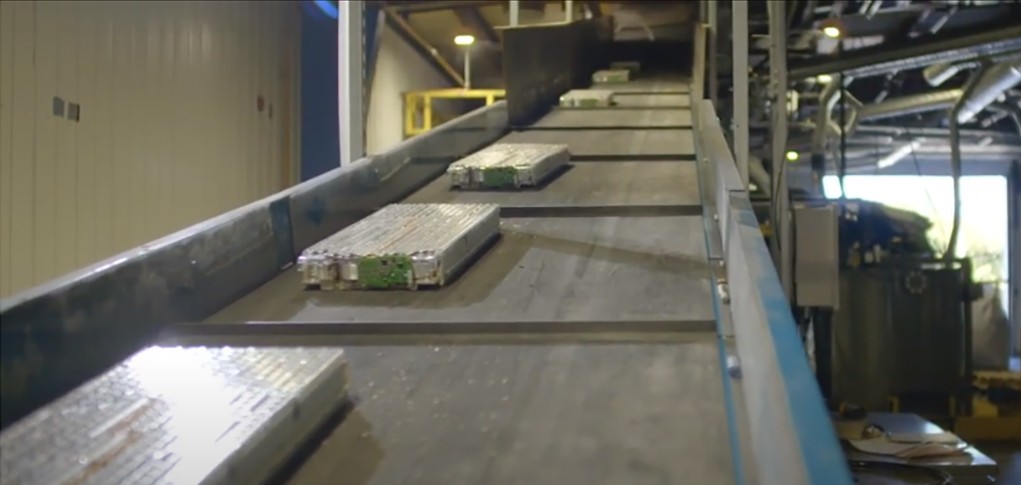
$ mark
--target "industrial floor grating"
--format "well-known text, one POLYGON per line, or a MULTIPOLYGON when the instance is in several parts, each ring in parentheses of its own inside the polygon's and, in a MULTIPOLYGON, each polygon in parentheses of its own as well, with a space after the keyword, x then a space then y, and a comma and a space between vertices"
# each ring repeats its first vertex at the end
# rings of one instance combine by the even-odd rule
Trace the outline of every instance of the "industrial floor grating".
POLYGON ((306 288, 354 290, 365 289, 416 289, 420 286, 443 286, 453 274, 465 264, 499 233, 499 206, 495 204, 392 204, 305 250, 297 261, 306 288))

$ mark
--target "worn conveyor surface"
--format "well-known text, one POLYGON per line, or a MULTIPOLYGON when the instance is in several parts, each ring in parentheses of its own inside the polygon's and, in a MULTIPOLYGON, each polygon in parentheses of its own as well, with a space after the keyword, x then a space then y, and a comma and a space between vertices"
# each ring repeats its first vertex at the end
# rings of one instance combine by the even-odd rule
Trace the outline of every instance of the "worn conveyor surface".
POLYGON ((528 128, 533 129, 587 129, 632 128, 642 129, 657 128, 691 128, 691 111, 679 109, 670 110, 658 109, 625 109, 619 106, 612 108, 591 108, 587 109, 567 108, 556 108, 528 128))
POLYGON ((559 129, 526 130, 513 132, 504 137, 500 142, 521 143, 566 143, 571 152, 573 160, 618 160, 655 159, 694 160, 694 147, 692 129, 616 129, 578 130, 564 127, 559 129))
MULTIPOLYGON (((691 326, 692 331, 645 335, 645 341, 527 339, 490 342, 470 338, 444 345, 410 336, 400 343, 340 341, 349 360, 353 410, 292 476, 292 483, 421 484, 731 483, 733 478, 718 352, 712 331, 714 315, 691 129, 656 129, 656 123, 690 121, 690 114, 656 105, 664 94, 628 94, 630 106, 576 119, 552 111, 551 118, 508 135, 501 141, 567 144, 575 162, 541 186, 520 191, 470 192, 452 190, 442 176, 415 192, 405 202, 497 203, 502 206, 501 238, 446 288, 410 293, 379 292, 307 293, 300 288, 299 275, 290 270, 207 320, 224 324, 252 321, 299 322, 420 322, 424 335, 438 322, 602 322, 625 332, 634 323, 653 320, 691 326), (605 120, 621 114, 645 125, 616 130, 605 120)), ((663 91, 676 106, 687 105, 687 85, 674 81, 637 81, 613 87, 639 93, 663 91)))

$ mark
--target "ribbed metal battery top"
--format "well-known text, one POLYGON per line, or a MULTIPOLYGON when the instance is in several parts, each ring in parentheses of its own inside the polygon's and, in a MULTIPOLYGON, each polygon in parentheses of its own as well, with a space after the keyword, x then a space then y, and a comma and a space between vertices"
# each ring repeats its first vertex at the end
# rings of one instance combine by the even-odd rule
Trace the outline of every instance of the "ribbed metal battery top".
POLYGON ((401 254, 412 256, 420 254, 424 255, 441 251, 458 239, 483 220, 500 212, 497 204, 392 204, 341 231, 308 248, 302 255, 323 254, 338 258, 349 258, 374 255, 401 254))
POLYGON ((343 390, 346 364, 341 350, 321 348, 258 348, 150 347, 47 407, 26 417, 0 434, 0 484, 125 483, 203 483, 227 461, 241 459, 242 444, 254 439, 278 439, 282 437, 263 435, 269 422, 288 418, 293 408, 329 373, 332 384, 343 390))

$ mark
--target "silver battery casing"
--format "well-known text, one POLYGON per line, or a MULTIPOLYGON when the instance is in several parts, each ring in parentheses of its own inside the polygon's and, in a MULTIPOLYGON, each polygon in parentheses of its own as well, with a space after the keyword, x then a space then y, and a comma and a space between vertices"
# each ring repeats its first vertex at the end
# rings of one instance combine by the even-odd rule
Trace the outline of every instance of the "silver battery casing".
POLYGON ((570 159, 570 153, 566 145, 557 144, 507 143, 498 143, 485 148, 448 166, 447 174, 452 188, 467 189, 489 189, 516 188, 539 185, 566 165, 570 159))
POLYGON ((630 79, 630 71, 626 69, 611 69, 607 70, 600 70, 595 72, 592 77, 593 83, 617 83, 628 82, 630 79))
POLYGON ((321 348, 273 348, 147 347, 123 363, 9 427, 0 436, 0 484, 227 484, 264 482, 284 464, 294 450, 338 408, 347 389, 347 363, 341 350, 321 348))
POLYGON ((636 61, 615 61, 610 64, 610 70, 626 70, 632 73, 636 73, 640 71, 640 62, 636 61))
POLYGON ((561 96, 559 106, 567 108, 606 108, 612 106, 614 93, 608 90, 590 89, 576 89, 568 92, 561 96))
POLYGON ((306 249, 298 259, 298 267, 306 287, 317 287, 324 290, 403 289, 415 290, 420 286, 444 286, 450 277, 499 234, 499 206, 495 204, 392 204, 306 249))

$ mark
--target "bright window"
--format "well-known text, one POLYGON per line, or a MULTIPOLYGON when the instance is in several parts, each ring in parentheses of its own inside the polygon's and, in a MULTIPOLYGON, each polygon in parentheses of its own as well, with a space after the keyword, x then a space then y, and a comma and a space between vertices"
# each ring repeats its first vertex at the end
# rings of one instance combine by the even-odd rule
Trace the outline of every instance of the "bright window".
MULTIPOLYGON (((976 282, 1000 284, 1001 299, 1006 308, 1007 301, 1008 261, 1007 257, 1008 223, 1007 179, 1002 176, 967 176, 961 178, 961 225, 955 254, 960 257, 969 256, 973 259, 973 276, 976 282)), ((860 175, 845 177, 844 185, 848 198, 868 200, 915 212, 929 219, 933 224, 928 233, 928 238, 941 253, 948 245, 953 219, 953 184, 951 176, 880 176, 860 175)), ((836 176, 826 176, 823 181, 824 192, 828 198, 840 197, 840 186, 836 176)))

